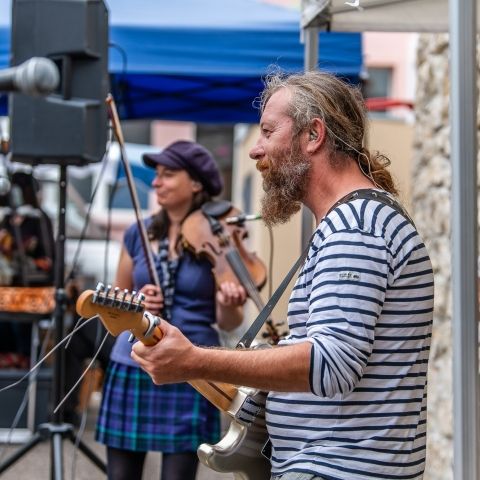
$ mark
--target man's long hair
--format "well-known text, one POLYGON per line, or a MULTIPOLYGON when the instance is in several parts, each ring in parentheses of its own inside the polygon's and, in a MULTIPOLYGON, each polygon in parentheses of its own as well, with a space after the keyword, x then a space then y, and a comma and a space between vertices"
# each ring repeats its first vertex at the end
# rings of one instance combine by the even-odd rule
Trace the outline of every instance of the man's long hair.
POLYGON ((355 160, 364 174, 371 179, 376 186, 395 195, 399 194, 388 168, 390 161, 386 156, 377 152, 370 152, 364 144, 367 131, 367 111, 363 98, 359 89, 348 84, 331 74, 315 71, 289 75, 275 73, 265 78, 265 88, 261 95, 260 106, 262 113, 271 96, 281 88, 286 88, 291 92, 292 96, 287 114, 292 118, 294 125, 294 136, 310 128, 313 119, 318 118, 322 120, 326 128, 327 140, 332 152, 332 166, 341 166, 341 162, 351 158, 355 160))

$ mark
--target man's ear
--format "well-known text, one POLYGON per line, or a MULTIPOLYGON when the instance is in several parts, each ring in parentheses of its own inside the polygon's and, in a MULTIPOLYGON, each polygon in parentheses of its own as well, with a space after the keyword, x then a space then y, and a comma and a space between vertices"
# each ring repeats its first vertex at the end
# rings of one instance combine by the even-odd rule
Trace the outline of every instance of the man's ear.
POLYGON ((308 143, 306 148, 308 153, 313 153, 322 146, 326 138, 326 130, 324 122, 318 118, 314 118, 312 121, 308 131, 308 143))

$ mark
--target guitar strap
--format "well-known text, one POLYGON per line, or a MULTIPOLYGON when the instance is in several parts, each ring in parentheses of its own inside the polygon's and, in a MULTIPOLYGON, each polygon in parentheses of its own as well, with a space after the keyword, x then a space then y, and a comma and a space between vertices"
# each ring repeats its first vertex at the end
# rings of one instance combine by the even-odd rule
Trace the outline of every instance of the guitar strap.
MULTIPOLYGON (((273 309, 285 291, 293 276, 303 263, 307 256, 310 244, 315 234, 314 232, 306 247, 298 259, 282 281, 262 310, 238 343, 236 348, 249 348, 265 322, 269 317, 273 309)), ((406 211, 391 194, 383 191, 372 189, 360 189, 352 192, 343 197, 330 208, 325 217, 333 210, 342 204, 358 199, 375 200, 389 206, 403 216, 415 227, 414 223, 406 211)))

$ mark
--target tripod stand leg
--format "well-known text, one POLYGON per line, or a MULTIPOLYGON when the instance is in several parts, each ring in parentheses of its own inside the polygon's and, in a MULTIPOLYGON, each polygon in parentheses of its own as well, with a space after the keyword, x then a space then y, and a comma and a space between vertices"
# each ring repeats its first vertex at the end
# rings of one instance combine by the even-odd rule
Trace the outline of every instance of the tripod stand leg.
POLYGON ((107 473, 107 468, 104 461, 101 460, 80 438, 80 437, 73 432, 70 432, 69 438, 74 445, 78 447, 81 452, 104 473, 107 473))
POLYGON ((12 465, 41 441, 43 440, 43 436, 39 433, 36 433, 26 444, 21 447, 3 462, 0 465, 0 474, 2 473, 12 465))
POLYGON ((62 480, 64 471, 63 466, 63 438, 62 433, 58 432, 52 434, 51 441, 51 480, 62 480))

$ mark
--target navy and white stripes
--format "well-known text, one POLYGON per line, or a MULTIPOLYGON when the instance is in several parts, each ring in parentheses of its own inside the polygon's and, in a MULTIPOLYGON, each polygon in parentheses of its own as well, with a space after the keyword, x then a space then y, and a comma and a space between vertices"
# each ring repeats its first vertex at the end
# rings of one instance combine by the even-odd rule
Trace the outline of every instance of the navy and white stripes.
POLYGON ((427 252, 414 226, 403 216, 389 206, 374 200, 359 199, 337 206, 319 225, 304 266, 290 298, 288 316, 290 334, 281 344, 309 341, 312 345, 310 381, 311 393, 270 393, 267 403, 266 418, 273 448, 272 471, 276 475, 289 471, 313 473, 328 480, 417 479, 422 477, 425 462, 427 365, 430 346, 433 309, 433 272, 427 252))

